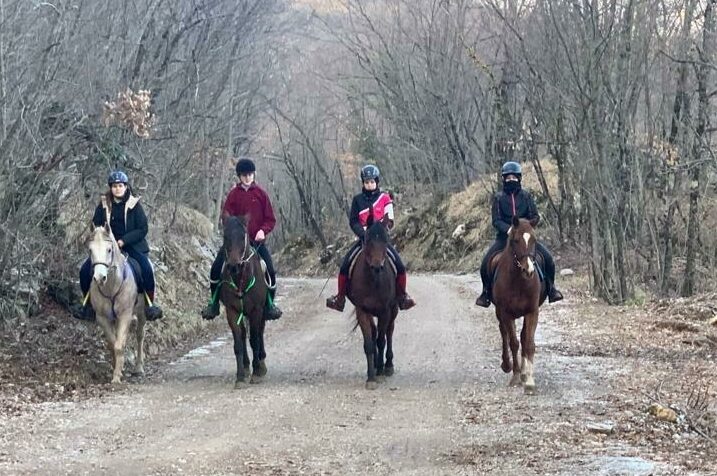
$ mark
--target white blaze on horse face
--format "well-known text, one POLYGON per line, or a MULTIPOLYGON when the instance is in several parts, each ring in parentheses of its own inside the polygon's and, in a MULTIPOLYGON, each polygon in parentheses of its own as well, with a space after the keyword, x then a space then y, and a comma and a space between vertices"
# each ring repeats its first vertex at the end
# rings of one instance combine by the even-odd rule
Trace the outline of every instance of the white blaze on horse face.
POLYGON ((93 267, 93 279, 97 281, 105 281, 108 275, 109 270, 108 266, 112 258, 110 243, 103 238, 104 233, 102 228, 96 228, 94 234, 93 238, 89 245, 91 260, 93 267))
MULTIPOLYGON (((527 265, 528 273, 531 274, 534 272, 534 265, 533 261, 529 256, 527 259, 527 265)), ((524 233, 523 236, 524 240, 526 244, 526 248, 529 248, 529 241, 531 237, 531 233, 524 233)))

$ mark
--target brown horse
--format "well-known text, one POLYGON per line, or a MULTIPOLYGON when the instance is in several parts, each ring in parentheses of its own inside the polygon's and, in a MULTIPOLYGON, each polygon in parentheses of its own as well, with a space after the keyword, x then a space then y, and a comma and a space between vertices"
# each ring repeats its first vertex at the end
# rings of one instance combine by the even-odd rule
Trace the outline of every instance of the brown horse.
POLYGON ((225 220, 222 252, 227 254, 219 288, 219 297, 226 309, 226 315, 234 340, 234 350, 237 366, 235 388, 243 388, 246 384, 246 377, 250 370, 250 363, 246 344, 247 326, 249 329, 249 340, 253 353, 251 383, 259 383, 268 371, 265 364, 264 331, 265 327, 264 310, 268 289, 264 279, 259 256, 250 244, 247 229, 247 223, 245 217, 230 217, 225 220))
POLYGON ((393 364, 392 336, 398 309, 395 288, 396 272, 388 261, 388 247, 389 239, 386 225, 380 221, 369 225, 365 233, 364 243, 353 270, 347 297, 356 307, 357 325, 363 333, 363 346, 367 361, 367 389, 375 389, 378 385, 378 377, 391 376, 394 370, 393 364), (378 321, 374 323, 374 315, 378 321))
POLYGON ((546 287, 536 271, 536 240, 532 222, 514 217, 505 249, 490 261, 489 272, 495 276, 493 287, 493 298, 502 338, 502 370, 507 373, 513 371, 509 386, 519 386, 522 382, 526 394, 534 394, 536 389, 533 373, 535 346, 535 334, 538 322, 539 308, 546 298, 546 287), (519 343, 516 333, 515 319, 523 316, 524 320, 519 343), (518 354, 520 346, 522 361, 518 354))

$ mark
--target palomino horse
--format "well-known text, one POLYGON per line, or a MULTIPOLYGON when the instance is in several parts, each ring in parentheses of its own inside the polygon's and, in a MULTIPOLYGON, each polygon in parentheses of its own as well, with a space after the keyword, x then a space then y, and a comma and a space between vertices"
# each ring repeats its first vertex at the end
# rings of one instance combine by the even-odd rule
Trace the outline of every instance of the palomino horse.
POLYGON ((93 278, 90 290, 90 298, 92 306, 96 313, 96 319, 103 331, 112 357, 113 367, 112 384, 121 382, 124 363, 124 350, 131 321, 137 316, 136 338, 137 342, 137 355, 134 373, 144 375, 144 352, 143 348, 145 319, 143 298, 138 291, 131 265, 120 249, 109 227, 95 227, 88 244, 90 252, 93 271, 93 278))
POLYGON ((493 298, 502 338, 502 370, 507 373, 513 371, 509 386, 519 386, 522 382, 526 394, 534 394, 536 389, 533 373, 535 348, 535 334, 538 322, 539 308, 546 298, 546 287, 536 271, 536 240, 532 224, 527 220, 514 217, 505 249, 491 260, 489 271, 495 278, 493 286, 493 298), (515 319, 523 316, 524 320, 519 343, 516 333, 515 319), (521 346, 521 358, 517 353, 521 346))
POLYGON ((375 389, 378 385, 377 376, 391 376, 394 370, 393 363, 392 336, 398 309, 395 288, 396 274, 394 269, 388 261, 387 250, 389 239, 386 227, 382 222, 375 222, 367 227, 362 249, 358 257, 351 276, 348 298, 356 307, 357 323, 363 334, 364 350, 367 361, 367 389, 375 389), (377 319, 377 323, 374 322, 374 315, 377 319), (384 364, 384 349, 386 350, 384 364))
POLYGON ((263 273, 259 256, 250 244, 244 217, 229 217, 225 220, 222 252, 227 254, 219 288, 219 296, 226 309, 226 315, 234 340, 234 350, 237 366, 235 388, 243 388, 246 384, 246 377, 250 370, 248 353, 246 345, 247 325, 249 329, 249 340, 253 353, 251 383, 259 383, 268 371, 265 364, 264 331, 265 327, 264 310, 268 289, 263 273))

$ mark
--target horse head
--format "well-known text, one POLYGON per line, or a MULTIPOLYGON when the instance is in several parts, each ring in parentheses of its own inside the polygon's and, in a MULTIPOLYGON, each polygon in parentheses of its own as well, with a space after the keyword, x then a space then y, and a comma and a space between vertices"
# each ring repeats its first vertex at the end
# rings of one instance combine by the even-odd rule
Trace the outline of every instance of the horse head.
POLYGON ((93 279, 100 285, 105 284, 111 270, 119 267, 119 262, 122 258, 120 250, 109 226, 105 226, 95 227, 89 240, 88 245, 93 271, 93 279))
POLYGON ((229 269, 233 274, 238 273, 241 266, 246 262, 246 258, 250 244, 247 229, 247 217, 242 217, 230 216, 224 221, 223 242, 223 248, 226 255, 226 262, 229 269))
POLYGON ((368 264, 372 271, 377 273, 384 269, 388 251, 389 238, 387 228, 387 222, 383 220, 375 222, 372 219, 365 232, 364 239, 363 253, 368 264))
POLYGON ((511 228, 508 233, 508 244, 513 256, 516 265, 521 271, 526 278, 532 278, 535 272, 536 248, 536 239, 534 229, 535 222, 524 219, 520 219, 514 215, 511 228))

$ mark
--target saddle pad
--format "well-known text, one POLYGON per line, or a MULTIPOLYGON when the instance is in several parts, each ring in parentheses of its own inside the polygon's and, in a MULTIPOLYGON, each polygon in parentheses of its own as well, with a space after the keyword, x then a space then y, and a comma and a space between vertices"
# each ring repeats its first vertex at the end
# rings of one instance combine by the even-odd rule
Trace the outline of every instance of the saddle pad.
POLYGON ((138 292, 141 293, 144 291, 143 284, 142 273, 141 268, 138 262, 134 259, 128 256, 126 256, 127 259, 133 273, 135 282, 137 286, 138 292))

